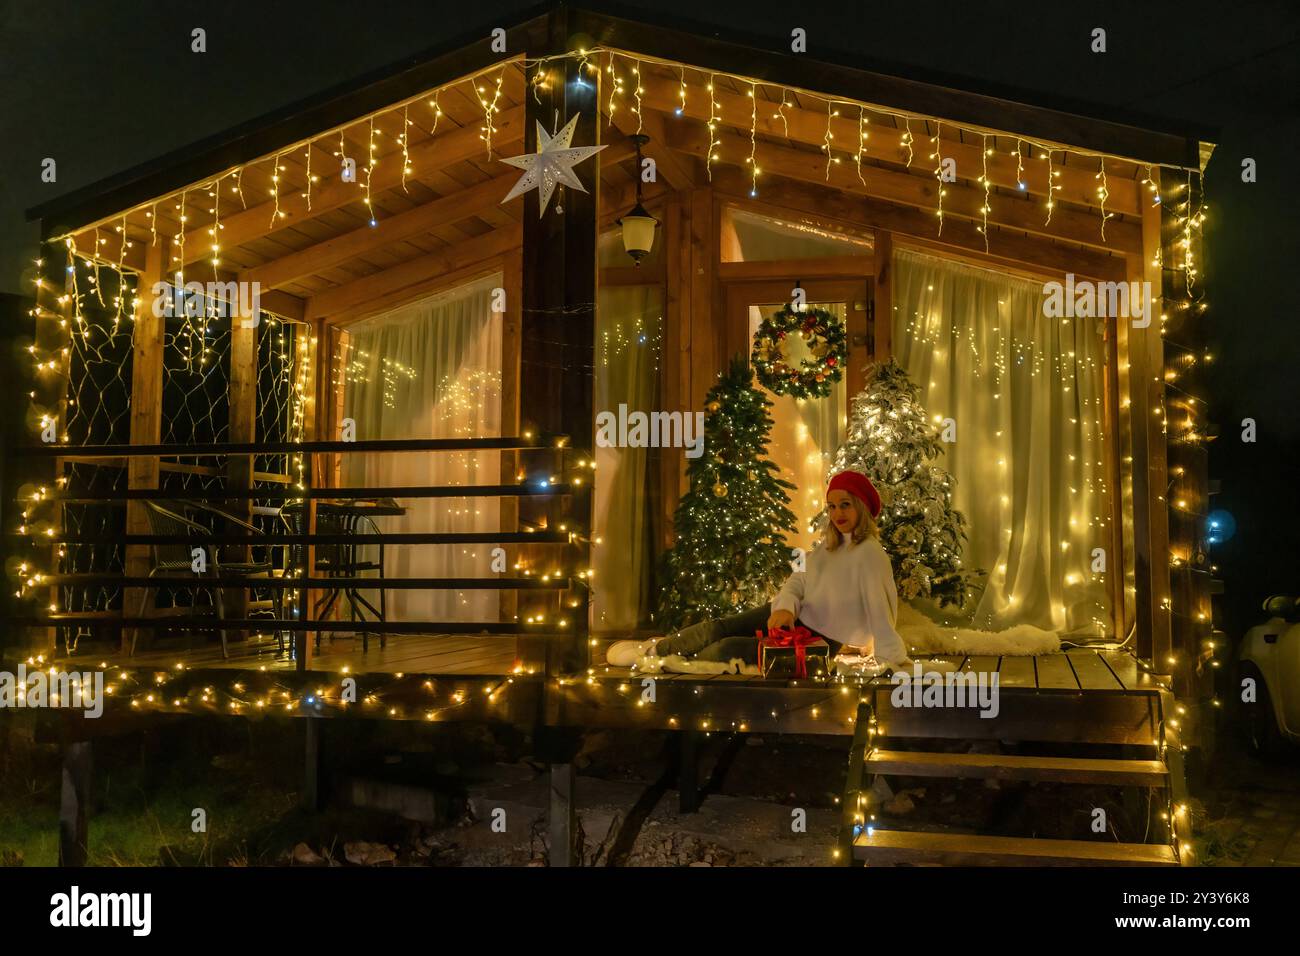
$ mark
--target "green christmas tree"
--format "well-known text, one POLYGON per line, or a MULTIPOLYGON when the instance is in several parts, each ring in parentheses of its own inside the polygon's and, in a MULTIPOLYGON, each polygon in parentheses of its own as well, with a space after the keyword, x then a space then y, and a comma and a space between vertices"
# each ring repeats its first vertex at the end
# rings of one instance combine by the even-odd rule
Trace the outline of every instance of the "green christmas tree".
POLYGON ((788 507, 791 484, 777 477, 777 467, 765 457, 772 420, 768 411, 772 404, 752 385, 752 372, 743 357, 737 357, 706 397, 703 454, 688 462, 689 492, 681 499, 674 516, 676 542, 661 560, 657 623, 666 631, 747 609, 769 600, 791 572, 791 555, 785 535, 794 531, 795 516, 788 507))
POLYGON ((853 400, 847 439, 837 451, 832 473, 850 468, 868 475, 882 497, 882 511, 878 520, 882 542, 891 559, 899 595, 904 599, 933 598, 941 605, 965 605, 974 575, 963 569, 961 555, 966 536, 964 516, 952 506, 954 480, 948 472, 930 463, 943 453, 938 432, 930 425, 919 399, 920 389, 892 358, 871 368, 866 386, 853 400))

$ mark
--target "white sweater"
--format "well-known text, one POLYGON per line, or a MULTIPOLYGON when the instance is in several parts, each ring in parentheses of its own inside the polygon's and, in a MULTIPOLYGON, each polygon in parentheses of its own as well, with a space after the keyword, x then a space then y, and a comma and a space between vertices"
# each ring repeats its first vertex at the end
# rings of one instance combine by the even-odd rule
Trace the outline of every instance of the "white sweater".
POLYGON ((906 647, 896 630, 897 594, 889 557, 877 539, 870 537, 855 546, 845 541, 833 552, 819 546, 806 556, 806 571, 792 573, 772 603, 772 609, 789 611, 806 626, 832 640, 874 655, 881 661, 896 663, 907 659, 906 647))

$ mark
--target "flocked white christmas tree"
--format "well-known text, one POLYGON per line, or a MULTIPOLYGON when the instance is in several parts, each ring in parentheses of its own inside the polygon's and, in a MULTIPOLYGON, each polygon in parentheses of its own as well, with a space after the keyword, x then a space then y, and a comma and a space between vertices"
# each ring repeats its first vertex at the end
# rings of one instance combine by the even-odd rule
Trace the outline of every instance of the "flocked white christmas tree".
POLYGON ((867 386, 853 399, 846 440, 837 451, 831 474, 848 468, 868 475, 880 494, 883 506, 878 521, 883 545, 890 556, 901 599, 933 598, 943 605, 965 605, 973 575, 963 569, 961 555, 965 537, 965 518, 952 504, 954 480, 948 472, 930 463, 943 453, 939 434, 931 425, 920 402, 920 389, 893 359, 871 367, 867 386))

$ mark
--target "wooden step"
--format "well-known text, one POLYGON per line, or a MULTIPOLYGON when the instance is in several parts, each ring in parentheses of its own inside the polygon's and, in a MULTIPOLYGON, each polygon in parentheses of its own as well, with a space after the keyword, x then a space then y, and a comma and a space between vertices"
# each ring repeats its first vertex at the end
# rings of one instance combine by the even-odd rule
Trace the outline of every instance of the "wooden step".
POLYGON ((919 752, 875 750, 866 759, 866 772, 905 776, 954 778, 989 778, 1003 780, 1150 787, 1164 787, 1167 783, 1169 772, 1161 760, 1068 758, 1060 757, 919 752))
POLYGON ((1014 688, 1001 689, 998 696, 999 709, 996 718, 983 718, 975 707, 896 707, 888 690, 874 687, 870 696, 876 721, 877 738, 928 738, 1140 745, 1157 745, 1160 703, 1157 690, 1108 693, 1014 688))
POLYGON ((854 858, 869 865, 934 864, 958 866, 1179 866, 1172 847, 1159 844, 1129 844, 1101 841, 1058 840, 945 833, 936 833, 866 828, 854 841, 854 858))

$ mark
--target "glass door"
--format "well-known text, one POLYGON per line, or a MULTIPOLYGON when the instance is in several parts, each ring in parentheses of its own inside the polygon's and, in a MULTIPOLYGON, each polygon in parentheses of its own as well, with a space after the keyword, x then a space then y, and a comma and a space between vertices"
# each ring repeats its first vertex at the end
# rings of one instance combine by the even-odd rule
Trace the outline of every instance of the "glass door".
MULTIPOLYGON (((825 484, 847 426, 848 404, 863 373, 867 351, 869 284, 866 280, 801 282, 808 307, 824 309, 846 324, 850 358, 842 377, 825 397, 805 399, 763 390, 772 405, 770 411, 773 421, 768 447, 768 458, 779 468, 781 477, 794 485, 790 506, 797 519, 796 534, 790 538, 790 546, 810 550, 819 538, 820 528, 809 527, 823 507, 825 484)), ((775 313, 791 300, 797 280, 735 283, 728 288, 729 324, 732 350, 750 354, 753 337, 763 319, 775 313)), ((800 335, 787 337, 786 361, 795 366, 810 355, 806 344, 800 335)))

